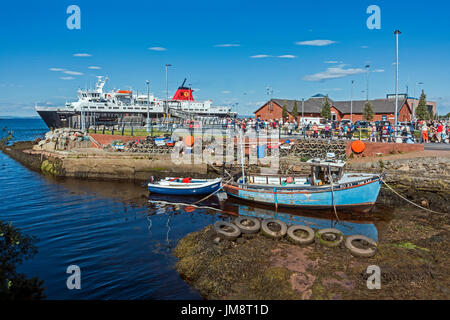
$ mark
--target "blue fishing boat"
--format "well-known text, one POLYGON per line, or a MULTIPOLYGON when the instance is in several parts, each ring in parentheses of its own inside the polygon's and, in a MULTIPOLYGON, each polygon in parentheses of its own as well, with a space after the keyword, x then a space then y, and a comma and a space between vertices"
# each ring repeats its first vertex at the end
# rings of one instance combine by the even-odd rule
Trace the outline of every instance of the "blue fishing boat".
POLYGON ((360 173, 344 173, 345 162, 332 159, 311 159, 306 162, 311 168, 309 176, 256 175, 245 175, 231 181, 224 182, 223 188, 229 196, 252 202, 274 206, 293 207, 311 209, 350 208, 368 212, 376 201, 379 193, 384 175, 380 174, 360 173))
POLYGON ((213 193, 220 189, 222 180, 221 178, 211 179, 203 179, 181 178, 176 178, 168 177, 162 180, 148 183, 148 190, 152 193, 164 194, 171 195, 204 195, 213 193))

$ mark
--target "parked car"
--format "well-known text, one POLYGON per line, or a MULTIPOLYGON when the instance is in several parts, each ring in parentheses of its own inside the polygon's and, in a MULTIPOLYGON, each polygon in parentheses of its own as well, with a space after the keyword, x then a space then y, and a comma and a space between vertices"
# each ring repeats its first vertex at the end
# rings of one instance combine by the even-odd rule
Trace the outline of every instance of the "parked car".
POLYGON ((369 128, 370 126, 370 122, 366 121, 356 121, 355 124, 355 128, 359 129, 360 128, 369 128))

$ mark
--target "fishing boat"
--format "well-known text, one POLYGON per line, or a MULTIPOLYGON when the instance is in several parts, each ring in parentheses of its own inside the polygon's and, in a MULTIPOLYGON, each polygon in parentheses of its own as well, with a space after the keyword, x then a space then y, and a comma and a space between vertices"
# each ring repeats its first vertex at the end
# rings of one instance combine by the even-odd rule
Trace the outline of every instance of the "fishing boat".
POLYGON ((369 211, 375 203, 379 193, 384 175, 380 174, 360 173, 344 173, 345 161, 335 160, 333 153, 325 159, 311 159, 306 162, 310 167, 310 172, 308 176, 258 175, 243 175, 223 183, 223 188, 229 196, 243 200, 278 207, 278 206, 311 209, 344 208, 356 209, 365 212, 369 211))
POLYGON ((203 179, 181 178, 165 177, 167 178, 157 181, 152 181, 148 183, 148 190, 152 193, 164 194, 171 195, 200 195, 211 194, 217 191, 221 188, 222 184, 222 178, 210 179, 203 179))

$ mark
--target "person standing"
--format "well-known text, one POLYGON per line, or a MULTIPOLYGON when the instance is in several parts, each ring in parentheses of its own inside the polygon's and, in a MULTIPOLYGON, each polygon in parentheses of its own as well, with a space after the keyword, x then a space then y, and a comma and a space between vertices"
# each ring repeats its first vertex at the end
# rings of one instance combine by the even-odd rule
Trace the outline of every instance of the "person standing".
POLYGON ((426 122, 424 121, 421 129, 422 135, 422 139, 423 143, 427 143, 429 142, 428 137, 428 128, 426 122))
POLYGON ((437 128, 437 139, 440 144, 442 140, 442 138, 443 126, 441 122, 439 122, 437 128))
POLYGON ((375 122, 374 122, 371 127, 371 131, 370 142, 375 142, 377 141, 376 137, 377 133, 377 128, 375 122))

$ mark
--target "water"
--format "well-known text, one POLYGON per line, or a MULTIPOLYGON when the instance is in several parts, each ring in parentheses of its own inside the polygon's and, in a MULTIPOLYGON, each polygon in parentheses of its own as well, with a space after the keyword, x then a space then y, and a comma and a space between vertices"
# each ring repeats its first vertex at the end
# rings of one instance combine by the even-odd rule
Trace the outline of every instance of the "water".
MULTIPOLYGON (((72 179, 53 179, 29 170, 0 152, 0 220, 10 221, 25 233, 39 238, 37 254, 18 269, 29 277, 35 276, 44 280, 45 294, 50 299, 201 299, 200 294, 181 279, 175 269, 176 258, 171 254, 178 241, 190 232, 197 231, 223 217, 222 213, 215 210, 190 208, 183 206, 148 203, 146 189, 138 185, 127 183, 88 181, 72 179), (66 286, 66 268, 73 263, 81 268, 81 290, 68 290, 66 286)), ((318 218, 312 214, 294 215, 289 211, 275 213, 269 209, 233 203, 230 199, 222 207, 227 213, 271 217, 276 214, 278 218, 291 223, 307 224, 317 228, 336 226, 346 234, 362 233, 377 239, 378 235, 376 217, 359 220, 352 217, 343 222, 337 224, 327 216, 318 218)), ((6 126, 7 130, 0 131, 0 135, 5 136, 8 130, 14 131, 14 140, 32 140, 43 135, 48 130, 40 119, 2 119, 0 123, 0 130, 6 126)))

